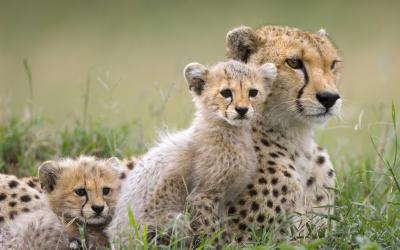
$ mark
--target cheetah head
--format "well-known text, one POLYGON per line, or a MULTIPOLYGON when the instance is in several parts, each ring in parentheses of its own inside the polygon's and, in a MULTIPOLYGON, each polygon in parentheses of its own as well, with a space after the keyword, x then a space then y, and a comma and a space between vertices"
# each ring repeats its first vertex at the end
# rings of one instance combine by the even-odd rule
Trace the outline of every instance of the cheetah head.
POLYGON ((48 161, 43 163, 39 168, 39 180, 43 189, 47 196, 50 205, 53 210, 63 221, 70 222, 76 222, 94 226, 106 226, 111 220, 117 200, 120 187, 120 177, 124 168, 118 159, 113 157, 107 160, 97 160, 92 157, 86 157, 82 156, 76 160, 68 159, 57 161, 48 161))
POLYGON ((335 46, 329 39, 324 30, 312 34, 295 28, 276 26, 266 26, 255 30, 249 27, 242 26, 228 32, 226 41, 228 56, 234 59, 260 66, 266 62, 273 62, 278 67, 278 76, 271 90, 271 95, 265 103, 265 114, 272 118, 268 120, 286 123, 294 122, 310 125, 324 124, 330 117, 339 114, 342 102, 337 87, 341 69, 341 59, 335 46))
POLYGON ((198 109, 202 114, 217 120, 222 120, 232 125, 239 126, 245 124, 254 117, 255 112, 264 102, 269 92, 270 86, 276 76, 276 69, 275 64, 267 63, 259 67, 255 67, 239 62, 231 60, 232 61, 222 62, 208 68, 198 63, 192 63, 186 66, 184 70, 184 74, 195 103, 198 109))

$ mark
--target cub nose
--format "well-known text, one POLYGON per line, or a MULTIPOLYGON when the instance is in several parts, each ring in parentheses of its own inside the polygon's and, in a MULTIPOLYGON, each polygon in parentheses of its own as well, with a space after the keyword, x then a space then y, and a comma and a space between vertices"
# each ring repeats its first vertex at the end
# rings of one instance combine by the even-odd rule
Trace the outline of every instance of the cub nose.
POLYGON ((235 107, 236 112, 242 117, 247 113, 248 109, 247 107, 235 107))
POLYGON ((92 205, 91 207, 94 212, 98 215, 102 213, 101 212, 104 210, 104 206, 102 206, 92 205))
POLYGON ((316 96, 317 100, 327 109, 331 108, 335 103, 337 99, 341 98, 340 97, 337 93, 327 92, 319 92, 321 93, 317 93, 316 96))

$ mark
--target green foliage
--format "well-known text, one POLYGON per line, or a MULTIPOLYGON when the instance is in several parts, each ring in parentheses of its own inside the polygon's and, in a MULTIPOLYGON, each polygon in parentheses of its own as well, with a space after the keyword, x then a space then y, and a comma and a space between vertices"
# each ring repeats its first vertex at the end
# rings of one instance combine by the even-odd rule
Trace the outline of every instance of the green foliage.
POLYGON ((136 146, 133 141, 129 141, 130 137, 130 129, 135 126, 131 125, 125 125, 115 128, 110 128, 106 126, 104 122, 98 121, 90 124, 90 128, 86 129, 79 120, 70 128, 64 128, 60 133, 60 150, 61 156, 80 155, 80 154, 93 155, 100 157, 108 157, 112 156, 123 157, 124 155, 128 155, 133 152, 129 145, 136 146))
POLYGON ((122 157, 126 156, 137 155, 144 151, 144 147, 140 135, 140 130, 136 123, 128 124, 117 127, 107 127, 105 121, 99 121, 91 122, 86 129, 79 120, 71 126, 58 129, 52 126, 50 122, 38 117, 28 118, 11 117, 0 123, 0 171, 3 173, 13 174, 21 176, 32 175, 36 175, 37 166, 43 161, 63 157, 76 157, 80 155, 94 155, 100 157, 108 157, 113 156, 122 157))
MULTIPOLYGON (((377 152, 379 165, 374 159, 375 155, 367 155, 355 159, 348 155, 335 163, 338 181, 336 192, 336 203, 334 209, 334 214, 330 219, 328 230, 320 232, 310 224, 311 234, 311 239, 306 240, 290 238, 278 241, 274 236, 278 228, 268 228, 260 232, 253 231, 255 241, 251 244, 246 245, 244 249, 269 249, 296 250, 333 249, 361 249, 365 250, 386 249, 397 249, 400 244, 400 197, 399 180, 400 174, 398 157, 397 122, 397 112, 393 104, 391 118, 391 132, 387 141, 388 145, 383 152, 377 152)), ((77 156, 81 154, 88 154, 102 157, 117 156, 121 157, 141 154, 144 150, 140 127, 135 123, 113 127, 107 126, 107 122, 99 120, 95 121, 89 121, 85 124, 78 120, 70 126, 55 128, 46 120, 35 117, 28 119, 13 117, 0 122, 0 172, 22 175, 34 174, 37 166, 41 161, 68 156, 77 156)), ((131 211, 128 216, 132 228, 127 232, 131 239, 129 246, 121 246, 122 249, 187 249, 186 241, 183 235, 173 234, 167 243, 154 246, 153 242, 148 242, 148 231, 146 227, 140 231, 131 211)), ((202 249, 210 249, 210 243, 215 237, 204 239, 197 245, 202 249)), ((371 138, 372 144, 377 148, 375 141, 371 138)), ((225 249, 237 249, 227 245, 225 249)))
MULTIPOLYGON (((340 249, 357 249, 364 250, 397 249, 400 244, 400 193, 397 186, 397 181, 400 175, 397 159, 399 154, 396 128, 397 122, 396 110, 393 105, 392 112, 392 126, 390 138, 385 139, 389 144, 384 152, 377 152, 380 165, 374 160, 374 156, 365 155, 364 157, 353 159, 351 155, 347 155, 345 159, 335 163, 337 170, 338 185, 336 191, 336 203, 334 207, 334 215, 329 218, 329 226, 325 232, 321 232, 309 225, 310 240, 290 238, 278 241, 274 236, 278 228, 271 227, 261 232, 254 231, 253 235, 256 241, 243 247, 249 249, 265 250, 270 249, 293 250, 340 249)), ((182 249, 171 241, 167 245, 156 245, 155 249, 182 249)), ((203 239, 199 245, 201 249, 211 249, 210 242, 214 239, 203 239)), ((127 249, 144 249, 144 245, 142 243, 131 246, 127 249)), ((231 246, 226 246, 225 249, 237 249, 231 246)), ((373 146, 376 143, 372 140, 373 146)))
POLYGON ((51 158, 55 153, 54 141, 50 138, 48 133, 44 130, 45 121, 40 118, 24 119, 13 117, 8 120, 0 124, 0 168, 1 172, 21 175, 22 174, 31 174, 35 173, 35 164, 37 163, 51 158))

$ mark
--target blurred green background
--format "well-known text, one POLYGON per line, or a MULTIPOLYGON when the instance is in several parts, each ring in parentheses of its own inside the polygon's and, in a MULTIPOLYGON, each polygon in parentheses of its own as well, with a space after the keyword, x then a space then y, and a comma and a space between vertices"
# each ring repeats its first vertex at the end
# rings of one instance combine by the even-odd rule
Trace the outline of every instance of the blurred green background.
POLYGON ((33 81, 33 100, 35 112, 49 118, 56 124, 63 125, 83 115, 85 89, 90 81, 88 112, 90 117, 103 117, 109 124, 118 124, 134 120, 140 122, 148 142, 154 137, 156 131, 166 125, 172 129, 185 127, 190 120, 193 109, 182 75, 182 70, 187 63, 194 61, 209 64, 225 59, 224 39, 226 34, 231 28, 241 25, 256 27, 266 24, 273 24, 294 26, 309 31, 316 31, 323 26, 340 48, 344 61, 344 70, 340 88, 345 102, 341 119, 335 118, 318 132, 319 142, 330 149, 333 158, 351 150, 355 155, 372 151, 369 135, 380 137, 382 128, 388 127, 391 100, 398 104, 400 99, 400 27, 400 1, 142 1, 12 1, 0 0, 0 116, 11 114, 23 114, 27 107, 30 95, 27 75, 23 65, 24 58, 28 59, 33 81))

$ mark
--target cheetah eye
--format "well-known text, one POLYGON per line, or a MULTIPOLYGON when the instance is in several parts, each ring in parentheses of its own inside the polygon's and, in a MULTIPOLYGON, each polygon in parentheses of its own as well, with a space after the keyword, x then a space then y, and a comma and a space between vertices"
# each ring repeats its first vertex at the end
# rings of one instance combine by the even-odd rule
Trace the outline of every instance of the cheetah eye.
POLYGON ((87 194, 86 190, 83 188, 79 188, 74 190, 77 195, 80 196, 86 196, 87 194))
POLYGON ((299 69, 303 68, 303 63, 301 59, 293 58, 288 58, 290 59, 286 59, 286 61, 285 61, 287 65, 294 69, 299 69))
POLYGON ((256 97, 258 94, 258 90, 256 89, 250 89, 249 92, 249 97, 256 97))
POLYGON ((338 62, 342 62, 339 60, 334 60, 331 65, 331 70, 334 70, 335 69, 338 62))
POLYGON ((229 89, 225 89, 221 91, 220 90, 220 94, 225 98, 231 98, 232 96, 232 91, 229 89))
POLYGON ((110 193, 111 189, 108 187, 104 187, 102 191, 103 193, 103 195, 108 195, 110 193))

